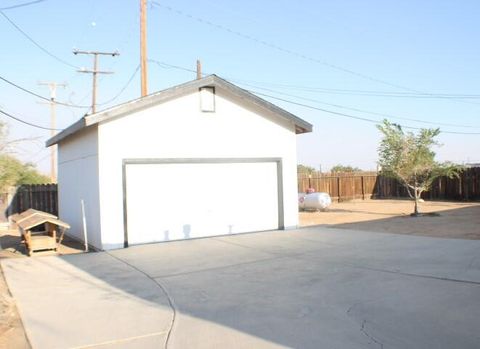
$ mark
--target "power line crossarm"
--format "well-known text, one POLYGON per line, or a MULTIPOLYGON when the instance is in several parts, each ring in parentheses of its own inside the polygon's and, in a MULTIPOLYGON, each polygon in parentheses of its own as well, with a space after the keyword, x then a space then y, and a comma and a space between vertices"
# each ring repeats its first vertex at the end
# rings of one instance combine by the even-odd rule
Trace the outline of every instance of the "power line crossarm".
POLYGON ((0 80, 1 80, 29 94, 41 99, 45 100, 49 102, 52 102, 56 104, 68 107, 81 108, 89 108, 90 106, 75 105, 73 104, 56 101, 51 101, 51 99, 40 95, 21 86, 5 78, 0 76, 0 80))

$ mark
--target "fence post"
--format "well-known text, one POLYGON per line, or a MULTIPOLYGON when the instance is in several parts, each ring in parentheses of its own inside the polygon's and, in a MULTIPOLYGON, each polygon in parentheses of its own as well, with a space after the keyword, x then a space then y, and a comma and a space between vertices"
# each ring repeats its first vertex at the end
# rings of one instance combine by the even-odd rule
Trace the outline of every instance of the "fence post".
MULTIPOLYGON (((355 186, 355 179, 353 174, 351 178, 350 176, 350 190, 352 194, 352 198, 353 200, 356 199, 355 186)), ((348 201, 348 198, 347 199, 348 201)))
POLYGON ((14 209, 15 202, 15 198, 17 190, 17 187, 8 187, 7 192, 7 208, 6 217, 10 223, 11 221, 10 216, 12 216, 15 212, 15 207, 14 209))
POLYGON ((338 202, 342 201, 341 200, 340 187, 340 176, 338 176, 337 179, 337 188, 338 202))
POLYGON ((465 200, 469 201, 470 184, 470 172, 468 171, 466 171, 465 176, 465 200))
POLYGON ((362 200, 365 200, 365 192, 364 181, 364 177, 362 174, 361 179, 361 186, 362 200))

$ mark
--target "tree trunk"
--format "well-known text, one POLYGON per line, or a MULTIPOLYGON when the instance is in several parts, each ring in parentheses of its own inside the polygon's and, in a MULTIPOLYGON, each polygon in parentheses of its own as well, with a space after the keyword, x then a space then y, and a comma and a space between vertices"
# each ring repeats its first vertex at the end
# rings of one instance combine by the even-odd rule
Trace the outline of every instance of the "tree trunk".
POLYGON ((424 190, 423 188, 415 188, 414 193, 415 194, 414 197, 415 202, 414 209, 414 214, 413 212, 412 216, 420 216, 419 207, 419 203, 421 199, 421 196, 424 190))
POLYGON ((414 176, 414 197, 415 201, 413 217, 414 215, 415 217, 419 216, 418 205, 419 200, 420 196, 420 192, 418 189, 416 174, 414 176))
POLYGON ((413 215, 416 216, 420 215, 419 214, 418 207, 418 201, 419 201, 416 195, 415 196, 415 200, 414 211, 413 215))

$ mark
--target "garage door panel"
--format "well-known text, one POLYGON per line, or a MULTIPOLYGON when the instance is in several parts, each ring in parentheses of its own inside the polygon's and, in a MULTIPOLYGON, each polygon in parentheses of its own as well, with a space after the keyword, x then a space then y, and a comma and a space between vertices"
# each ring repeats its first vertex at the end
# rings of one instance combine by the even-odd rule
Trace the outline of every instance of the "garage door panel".
POLYGON ((278 229, 278 205, 277 162, 256 162, 254 163, 182 163, 130 164, 126 165, 126 203, 128 240, 129 244, 136 244, 256 231, 278 229))

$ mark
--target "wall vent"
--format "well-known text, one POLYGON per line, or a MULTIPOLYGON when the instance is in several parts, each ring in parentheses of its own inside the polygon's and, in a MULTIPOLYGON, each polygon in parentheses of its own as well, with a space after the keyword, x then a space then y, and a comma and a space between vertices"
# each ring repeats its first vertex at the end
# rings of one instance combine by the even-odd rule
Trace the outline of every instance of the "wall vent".
POLYGON ((215 112, 215 87, 211 86, 200 87, 200 110, 203 112, 215 112))

